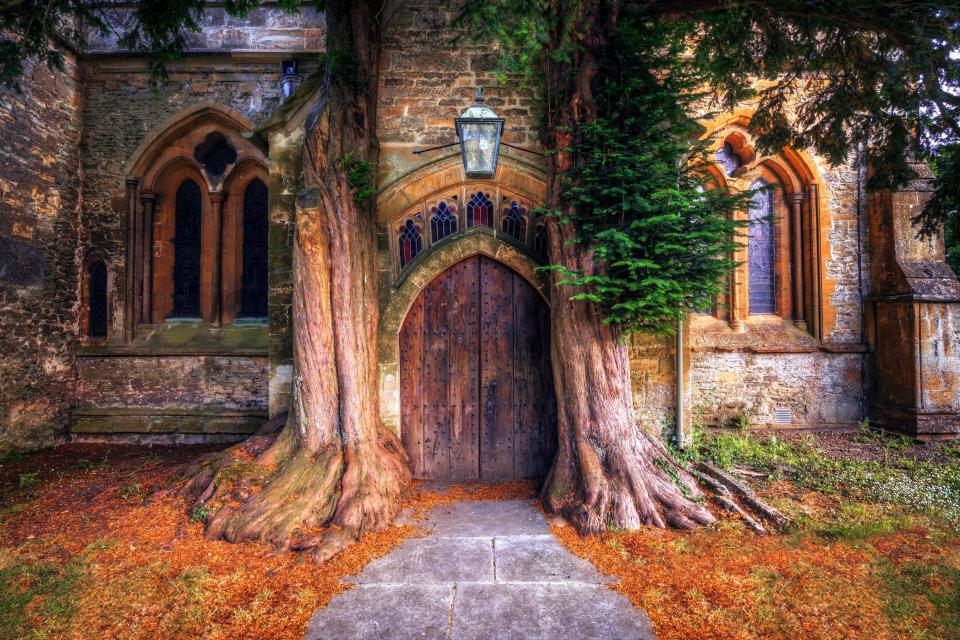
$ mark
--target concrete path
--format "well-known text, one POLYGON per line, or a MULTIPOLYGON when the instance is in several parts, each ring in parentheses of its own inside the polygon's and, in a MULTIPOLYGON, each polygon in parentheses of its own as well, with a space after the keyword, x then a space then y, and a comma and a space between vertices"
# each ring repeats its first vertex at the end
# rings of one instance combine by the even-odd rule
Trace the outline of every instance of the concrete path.
POLYGON ((312 617, 305 638, 309 640, 393 639, 496 640, 576 639, 645 640, 655 639, 648 617, 622 596, 604 586, 611 579, 598 573, 591 564, 569 553, 550 533, 545 519, 529 501, 459 502, 434 508, 422 525, 433 532, 428 537, 408 540, 392 552, 370 563, 358 576, 348 579, 356 585, 333 600, 312 617))

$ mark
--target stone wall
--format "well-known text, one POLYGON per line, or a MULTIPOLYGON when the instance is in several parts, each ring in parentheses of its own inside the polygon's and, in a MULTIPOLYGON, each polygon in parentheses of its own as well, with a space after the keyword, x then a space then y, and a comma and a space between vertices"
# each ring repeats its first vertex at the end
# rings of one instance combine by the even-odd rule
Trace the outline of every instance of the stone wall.
POLYGON ((0 453, 11 447, 47 445, 65 431, 73 393, 73 361, 70 353, 77 324, 76 318, 79 256, 77 251, 78 215, 78 182, 83 170, 78 164, 77 145, 81 130, 81 94, 75 58, 67 56, 65 72, 52 72, 42 66, 28 66, 21 93, 0 87, 0 278, 0 453))
MULTIPOLYGON (((502 84, 495 79, 496 53, 492 46, 466 42, 455 48, 448 45, 458 33, 450 25, 456 11, 440 3, 423 0, 414 0, 405 3, 391 20, 385 33, 381 62, 378 119, 378 134, 381 147, 381 186, 386 185, 415 169, 434 161, 456 148, 430 152, 417 156, 411 155, 413 150, 457 141, 453 119, 472 104, 478 84, 485 88, 488 105, 506 119, 503 141, 527 148, 539 149, 538 97, 533 87, 524 87, 517 78, 502 84)), ((514 154, 527 161, 537 161, 537 157, 501 147, 501 153, 514 154)))
MULTIPOLYGON (((286 13, 272 3, 265 2, 244 18, 230 16, 222 6, 209 6, 199 22, 202 31, 186 33, 188 51, 284 50, 289 51, 305 50, 309 51, 322 50, 324 46, 325 26, 323 15, 316 10, 312 4, 303 4, 298 13, 286 13)), ((113 52, 120 49, 116 35, 91 32, 87 37, 90 52, 113 52)), ((131 19, 129 8, 109 12, 112 23, 123 24, 131 19)))
POLYGON ((731 426, 742 417, 751 426, 797 426, 804 427, 849 426, 860 420, 863 401, 863 354, 837 354, 816 351, 807 353, 693 352, 692 357, 692 408, 695 420, 710 426, 731 426), (789 409, 793 420, 783 425, 775 425, 774 409, 789 409))

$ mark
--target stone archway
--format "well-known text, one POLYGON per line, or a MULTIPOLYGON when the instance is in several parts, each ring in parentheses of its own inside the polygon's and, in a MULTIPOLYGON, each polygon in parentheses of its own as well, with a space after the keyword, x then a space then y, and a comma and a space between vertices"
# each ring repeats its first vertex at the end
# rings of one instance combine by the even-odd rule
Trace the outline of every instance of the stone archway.
POLYGON ((420 291, 405 317, 399 333, 400 434, 415 478, 458 481, 467 480, 501 481, 545 476, 556 448, 556 409, 550 360, 549 310, 539 292, 518 273, 501 262, 478 253, 447 268, 420 291))

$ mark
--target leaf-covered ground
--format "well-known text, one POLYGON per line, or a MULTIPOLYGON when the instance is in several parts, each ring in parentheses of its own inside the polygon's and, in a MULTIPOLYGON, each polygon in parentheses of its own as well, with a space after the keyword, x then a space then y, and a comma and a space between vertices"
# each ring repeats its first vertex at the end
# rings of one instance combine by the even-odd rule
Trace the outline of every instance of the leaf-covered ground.
MULTIPOLYGON (((953 515, 960 512, 960 446, 921 445, 864 433, 767 437, 728 433, 701 439, 690 458, 709 458, 731 469, 766 474, 746 476, 765 498, 793 516, 793 526, 781 535, 757 536, 730 518, 714 528, 692 533, 646 531, 580 539, 568 526, 553 527, 563 543, 621 580, 616 587, 649 613, 661 639, 714 638, 960 638, 960 540, 953 515)), ((0 638, 300 638, 312 613, 346 587, 340 580, 419 531, 411 524, 372 534, 320 568, 296 555, 270 556, 269 549, 253 544, 236 545, 205 540, 200 519, 179 499, 146 500, 153 490, 168 485, 178 467, 204 451, 197 447, 134 447, 70 445, 33 454, 10 456, 0 464, 0 638)), ((502 485, 455 487, 440 493, 419 487, 409 502, 415 513, 439 503, 456 500, 533 497, 536 487, 528 482, 502 485)))
POLYGON ((916 445, 905 439, 883 436, 864 429, 857 433, 767 436, 728 431, 701 438, 685 457, 712 460, 736 473, 738 469, 766 500, 792 517, 791 526, 779 535, 756 535, 733 519, 722 520, 716 528, 689 533, 664 531, 610 532, 601 537, 580 538, 569 526, 552 527, 554 532, 571 551, 593 561, 602 572, 621 578, 615 587, 650 614, 659 640, 804 638, 810 640, 960 639, 960 445, 916 445))
MULTIPOLYGON (((26 456, 13 455, 0 465, 0 638, 261 639, 301 638, 311 614, 347 587, 340 579, 359 572, 367 562, 386 553, 419 530, 412 524, 364 535, 363 540, 321 567, 298 555, 271 556, 269 548, 254 544, 232 544, 204 539, 202 521, 188 512, 189 503, 172 497, 150 502, 148 496, 171 481, 179 467, 206 450, 198 447, 137 447, 70 445, 26 456)), ((531 484, 519 482, 494 485, 454 487, 440 493, 419 487, 408 501, 414 516, 437 504, 459 500, 527 498, 536 490, 531 484)))

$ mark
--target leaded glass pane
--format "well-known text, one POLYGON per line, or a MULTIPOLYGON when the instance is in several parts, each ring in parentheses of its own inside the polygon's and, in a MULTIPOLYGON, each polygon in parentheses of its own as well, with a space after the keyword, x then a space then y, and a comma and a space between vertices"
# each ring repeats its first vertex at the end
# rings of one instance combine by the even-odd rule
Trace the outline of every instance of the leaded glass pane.
POLYGON ((173 306, 171 314, 174 317, 200 317, 200 275, 202 198, 199 186, 192 180, 188 178, 181 184, 176 193, 175 200, 174 262, 173 277, 173 306))
POLYGON ((96 260, 89 266, 88 277, 88 336, 93 337, 107 337, 107 271, 103 260, 96 260))
POLYGON ((489 193, 478 192, 470 195, 467 204, 467 227, 482 226, 493 227, 493 206, 489 193))
POLYGON ((457 221, 456 212, 457 208, 455 204, 442 201, 435 206, 431 207, 431 242, 435 243, 444 238, 451 235, 457 231, 457 221))
POLYGON ((255 179, 245 188, 243 203, 243 261, 241 303, 239 315, 243 317, 253 317, 262 318, 267 316, 268 304, 268 234, 269 230, 268 211, 268 191, 266 186, 260 179, 255 179))
POLYGON ((510 206, 503 211, 501 222, 501 230, 520 242, 525 242, 527 225, 526 216, 526 208, 520 205, 519 201, 512 201, 510 206))
POLYGON ((716 152, 716 161, 723 169, 725 174, 729 176, 738 168, 741 166, 742 162, 740 158, 734 151, 732 145, 726 143, 716 152))
POLYGON ((415 223, 413 219, 408 219, 402 223, 398 231, 398 244, 400 265, 401 269, 405 268, 422 250, 422 238, 419 227, 415 223))
MULTIPOLYGON (((772 194, 768 189, 754 194, 749 208, 748 245, 749 293, 749 312, 753 314, 763 314, 774 313, 776 308, 775 283, 775 238, 772 205, 772 194)), ((762 181, 751 185, 752 190, 767 186, 762 181)))
POLYGON ((545 260, 547 259, 547 233, 546 226, 542 223, 535 226, 533 242, 533 248, 536 255, 545 260))

